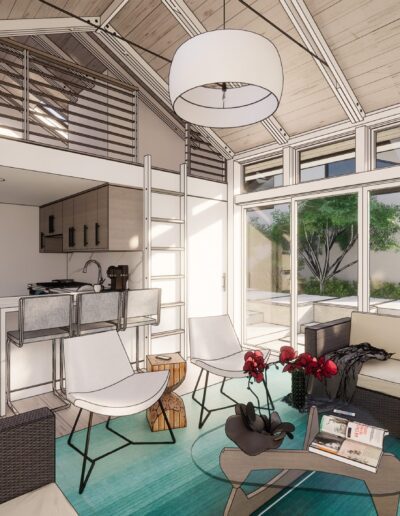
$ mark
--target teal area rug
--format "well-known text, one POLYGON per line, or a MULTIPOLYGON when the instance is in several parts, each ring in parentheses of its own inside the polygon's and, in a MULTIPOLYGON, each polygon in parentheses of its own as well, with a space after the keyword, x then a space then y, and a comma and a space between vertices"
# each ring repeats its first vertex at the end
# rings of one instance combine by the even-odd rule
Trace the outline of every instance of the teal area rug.
MULTIPOLYGON (((67 445, 67 437, 57 438, 57 483, 76 510, 81 516, 92 515, 190 515, 213 516, 222 515, 231 489, 219 466, 219 455, 222 448, 235 446, 225 435, 224 424, 227 417, 233 413, 233 409, 212 413, 202 430, 197 429, 200 407, 193 402, 189 394, 184 399, 189 427, 174 431, 177 441, 176 445, 144 446, 131 446, 98 462, 95 466, 85 491, 82 495, 78 495, 78 488, 82 457, 67 445)), ((279 515, 326 516, 332 514, 374 516, 376 512, 363 482, 334 475, 315 473, 294 490, 280 493, 266 508, 262 508, 255 514, 279 515)), ((306 416, 279 401, 290 389, 290 375, 276 370, 269 370, 269 387, 277 409, 283 420, 290 421, 296 426, 294 441, 285 440, 284 448, 298 448, 302 446, 306 425, 306 416)), ((144 413, 113 420, 111 427, 135 440, 164 440, 167 434, 163 432, 151 433, 144 413)), ((106 430, 105 424, 94 426, 92 433, 90 455, 95 456, 105 452, 121 444, 121 440, 106 430)), ((234 397, 244 402, 255 400, 247 388, 247 381, 239 379, 227 382, 226 391, 234 397)), ((269 471, 249 475, 245 490, 250 492, 264 483, 276 473, 269 471)), ((207 406, 217 406, 228 401, 219 394, 219 384, 209 388, 207 406)), ((384 450, 400 456, 400 440, 387 436, 384 450)), ((86 431, 76 433, 74 442, 83 449, 86 431)), ((262 386, 256 386, 260 399, 264 400, 262 386)))

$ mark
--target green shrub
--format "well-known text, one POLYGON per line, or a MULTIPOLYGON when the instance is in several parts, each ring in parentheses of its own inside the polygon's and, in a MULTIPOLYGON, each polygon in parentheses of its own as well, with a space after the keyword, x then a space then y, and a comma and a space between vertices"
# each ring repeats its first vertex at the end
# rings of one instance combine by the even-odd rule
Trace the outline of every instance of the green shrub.
POLYGON ((383 298, 390 299, 400 299, 400 283, 391 283, 385 282, 379 284, 371 285, 371 297, 383 298))
MULTIPOLYGON (((354 281, 339 280, 334 278, 326 282, 323 290, 322 295, 334 297, 343 297, 357 295, 357 283, 354 281)), ((315 295, 321 295, 320 290, 320 284, 318 280, 314 278, 309 278, 311 279, 303 280, 299 290, 301 293, 315 295)))

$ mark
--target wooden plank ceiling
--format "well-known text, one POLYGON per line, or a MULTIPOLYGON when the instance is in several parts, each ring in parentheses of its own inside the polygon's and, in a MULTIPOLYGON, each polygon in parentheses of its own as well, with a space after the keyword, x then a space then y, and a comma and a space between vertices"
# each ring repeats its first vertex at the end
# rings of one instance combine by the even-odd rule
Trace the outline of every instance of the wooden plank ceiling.
MULTIPOLYGON (((400 0, 305 0, 305 3, 365 112, 400 103, 400 0)), ((292 136, 348 119, 346 114, 315 63, 313 58, 241 4, 236 0, 226 0, 226 28, 246 29, 263 35, 275 43, 280 54, 284 71, 284 86, 281 101, 275 117, 288 134, 292 136)), ((126 38, 168 58, 172 58, 177 48, 190 37, 160 0, 130 0, 111 21, 113 27, 126 38)), ((216 131, 232 150, 237 152, 273 142, 272 136, 262 124, 258 123, 251 126, 216 131)), ((65 16, 35 0, 1 0, 0 5, 0 19, 60 17, 65 16)), ((188 6, 208 31, 222 27, 222 0, 185 0, 188 6)), ((300 37, 283 8, 280 0, 248 0, 256 9, 300 42, 300 37)), ((105 68, 79 44, 71 34, 48 36, 76 61, 101 72, 105 68)), ((56 5, 81 16, 100 16, 111 4, 113 0, 52 0, 56 5)), ((169 63, 142 51, 138 52, 163 79, 168 81, 169 63)))

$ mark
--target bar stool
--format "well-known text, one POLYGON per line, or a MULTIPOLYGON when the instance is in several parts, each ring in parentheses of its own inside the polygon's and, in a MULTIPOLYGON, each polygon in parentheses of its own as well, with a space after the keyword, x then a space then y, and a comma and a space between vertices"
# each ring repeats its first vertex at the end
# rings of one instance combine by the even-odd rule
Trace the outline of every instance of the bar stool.
MULTIPOLYGON (((76 315, 73 336, 78 336, 109 331, 113 331, 120 328, 122 323, 123 301, 123 293, 118 291, 105 291, 97 293, 92 291, 88 292, 81 292, 76 295, 76 315)), ((60 350, 60 354, 61 364, 60 369, 64 372, 64 346, 62 340, 60 350)), ((66 393, 63 374, 60 379, 60 389, 65 397, 66 393)))
POLYGON ((139 372, 139 328, 142 326, 157 326, 160 321, 161 299, 161 288, 152 288, 146 289, 128 290, 124 292, 124 304, 122 330, 126 330, 129 327, 136 327, 136 368, 139 372))
MULTIPOLYGON (((14 414, 19 413, 11 400, 11 373, 10 369, 11 363, 11 343, 20 348, 25 344, 48 340, 52 340, 52 388, 54 395, 62 401, 63 405, 56 407, 53 411, 64 409, 70 406, 61 395, 57 392, 56 347, 56 340, 60 339, 60 350, 62 347, 62 342, 64 338, 73 336, 73 299, 71 295, 59 294, 54 295, 32 296, 21 297, 19 300, 19 313, 18 317, 19 325, 19 330, 7 331, 6 352, 6 396, 7 404, 14 414)), ((62 361, 60 361, 60 376, 63 377, 62 361)))
POLYGON ((121 328, 123 307, 123 291, 104 291, 99 293, 89 292, 79 293, 77 296, 77 315, 76 330, 75 334, 78 336, 88 334, 114 330, 121 328))

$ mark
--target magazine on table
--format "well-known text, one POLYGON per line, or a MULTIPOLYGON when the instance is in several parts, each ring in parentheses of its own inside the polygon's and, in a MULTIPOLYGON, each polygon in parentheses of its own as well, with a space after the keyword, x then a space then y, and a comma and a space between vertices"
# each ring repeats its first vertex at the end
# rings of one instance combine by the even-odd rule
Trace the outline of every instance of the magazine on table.
POLYGON ((320 431, 315 437, 309 447, 309 451, 318 454, 364 469, 371 472, 376 472, 381 457, 383 452, 383 441, 388 432, 383 429, 331 415, 324 415, 321 420, 320 431))

